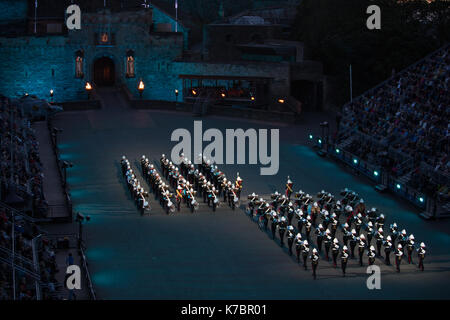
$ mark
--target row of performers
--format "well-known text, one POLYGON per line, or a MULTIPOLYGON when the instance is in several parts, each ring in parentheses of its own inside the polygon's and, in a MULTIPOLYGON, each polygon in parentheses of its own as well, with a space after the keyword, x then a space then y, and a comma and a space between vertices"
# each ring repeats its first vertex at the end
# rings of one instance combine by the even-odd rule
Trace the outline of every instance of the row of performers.
POLYGON ((126 156, 122 156, 121 162, 121 166, 122 174, 126 180, 127 186, 141 214, 148 214, 151 210, 150 204, 148 200, 149 194, 140 184, 133 170, 129 161, 126 156))

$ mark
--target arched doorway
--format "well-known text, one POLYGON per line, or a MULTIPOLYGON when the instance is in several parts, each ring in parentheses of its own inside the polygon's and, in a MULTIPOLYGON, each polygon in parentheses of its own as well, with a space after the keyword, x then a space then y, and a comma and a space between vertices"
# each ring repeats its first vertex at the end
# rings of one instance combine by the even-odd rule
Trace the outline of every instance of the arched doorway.
POLYGON ((94 74, 94 83, 98 86, 110 86, 114 85, 115 79, 115 68, 114 63, 112 59, 108 57, 101 57, 94 62, 94 66, 93 70, 94 74))

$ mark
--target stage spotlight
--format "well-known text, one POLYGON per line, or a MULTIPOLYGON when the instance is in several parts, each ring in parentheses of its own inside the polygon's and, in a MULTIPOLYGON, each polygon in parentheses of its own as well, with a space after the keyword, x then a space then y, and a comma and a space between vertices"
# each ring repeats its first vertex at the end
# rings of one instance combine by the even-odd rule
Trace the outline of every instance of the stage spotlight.
POLYGON ((355 164, 359 163, 358 162, 358 161, 355 157, 353 160, 354 165, 355 164))
POLYGON ((424 198, 423 197, 419 197, 419 202, 424 203, 424 198))
POLYGON ((320 139, 318 139, 318 143, 321 144, 322 142, 322 140, 320 139))
POLYGON ((310 141, 311 140, 313 139, 313 135, 311 133, 309 136, 310 141))
POLYGON ((401 185, 397 183, 396 186, 397 189, 401 189, 401 185))
POLYGON ((378 171, 374 171, 373 173, 375 177, 376 175, 376 178, 379 174, 378 171))
POLYGON ((339 154, 340 152, 340 150, 338 149, 336 149, 336 153, 339 154))

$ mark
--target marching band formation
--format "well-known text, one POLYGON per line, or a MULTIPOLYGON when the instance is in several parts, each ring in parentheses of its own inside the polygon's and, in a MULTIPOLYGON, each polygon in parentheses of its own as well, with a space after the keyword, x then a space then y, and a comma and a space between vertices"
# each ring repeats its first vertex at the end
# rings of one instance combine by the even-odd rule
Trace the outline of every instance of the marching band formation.
MULTIPOLYGON (((257 221, 261 230, 268 231, 270 221, 270 231, 274 241, 277 233, 282 247, 286 238, 289 255, 293 255, 294 247, 297 260, 307 271, 307 262, 310 258, 314 280, 321 255, 336 268, 340 257, 340 265, 344 278, 349 259, 357 259, 360 266, 364 266, 365 255, 368 265, 374 265, 376 258, 383 259, 386 265, 391 265, 391 254, 394 254, 396 271, 400 272, 401 261, 406 253, 408 264, 413 263, 413 255, 416 250, 418 259, 418 268, 423 272, 426 247, 422 241, 417 248, 413 234, 408 235, 405 229, 400 230, 395 222, 385 228, 385 216, 375 208, 367 209, 363 199, 355 192, 346 188, 340 192, 341 200, 336 200, 335 196, 323 190, 314 197, 302 191, 294 192, 292 181, 288 175, 284 195, 276 191, 270 195, 270 199, 266 200, 254 193, 248 195, 248 203, 245 211, 248 216, 257 221)), ((214 212, 221 203, 220 198, 232 209, 239 207, 243 181, 238 172, 235 182, 228 180, 225 174, 210 160, 199 154, 197 167, 181 153, 179 168, 163 154, 160 159, 161 175, 144 154, 140 160, 143 177, 167 214, 180 210, 183 202, 192 213, 199 209, 197 197, 203 200, 214 212)), ((128 159, 124 155, 121 160, 122 173, 132 196, 141 214, 149 213, 151 209, 148 199, 149 193, 142 187, 135 174, 128 159)))
POLYGON ((245 211, 252 219, 257 221, 261 230, 268 231, 269 221, 271 236, 275 239, 277 231, 281 246, 284 246, 284 238, 286 234, 289 255, 293 255, 294 246, 298 264, 302 260, 305 271, 310 257, 314 280, 321 253, 326 261, 331 261, 334 267, 337 268, 339 255, 342 272, 345 278, 347 264, 350 259, 356 259, 357 254, 359 266, 364 266, 364 256, 367 256, 368 265, 373 265, 376 258, 382 258, 381 252, 384 251, 384 261, 385 265, 391 265, 390 258, 392 252, 394 253, 396 270, 400 272, 401 262, 406 249, 407 263, 412 264, 414 251, 417 251, 418 267, 423 272, 426 247, 422 241, 416 249, 415 239, 413 234, 408 235, 404 228, 400 232, 396 222, 392 223, 389 228, 385 228, 385 217, 376 208, 366 209, 364 201, 356 192, 346 189, 341 191, 342 198, 338 200, 331 194, 323 190, 317 194, 316 198, 300 190, 294 194, 292 180, 288 176, 284 195, 277 192, 270 195, 270 199, 266 200, 254 193, 248 195, 249 202, 245 211), (294 217, 297 223, 294 227, 294 217))
MULTIPOLYGON (((144 155, 140 159, 142 173, 144 178, 148 183, 150 190, 155 196, 155 200, 159 199, 160 204, 168 214, 181 210, 181 203, 185 203, 187 207, 192 213, 199 208, 199 203, 196 197, 202 198, 204 203, 213 208, 213 213, 220 204, 220 198, 223 197, 223 202, 228 204, 233 210, 240 205, 240 196, 243 185, 243 181, 238 172, 234 183, 208 159, 200 154, 198 155, 199 159, 197 167, 186 157, 182 153, 181 155, 179 168, 163 154, 160 159, 161 174, 158 173, 154 165, 150 163, 149 159, 144 155)), ((132 170, 129 162, 124 155, 121 162, 123 175, 127 177, 127 182, 132 193, 136 201, 142 198, 148 197, 148 193, 144 192, 132 170)), ((141 202, 137 203, 139 208, 141 208, 141 202)), ((142 210, 143 213, 149 210, 142 210)))

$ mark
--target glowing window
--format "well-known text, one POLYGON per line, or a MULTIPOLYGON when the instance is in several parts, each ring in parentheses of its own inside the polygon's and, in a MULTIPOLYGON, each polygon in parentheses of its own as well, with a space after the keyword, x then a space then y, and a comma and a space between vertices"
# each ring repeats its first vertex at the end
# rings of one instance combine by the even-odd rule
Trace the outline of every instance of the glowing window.
POLYGON ((135 77, 135 60, 133 56, 129 56, 127 57, 126 70, 126 76, 130 78, 135 77))
POLYGON ((77 56, 76 59, 76 77, 79 78, 83 78, 84 74, 83 73, 83 58, 81 56, 77 56))

